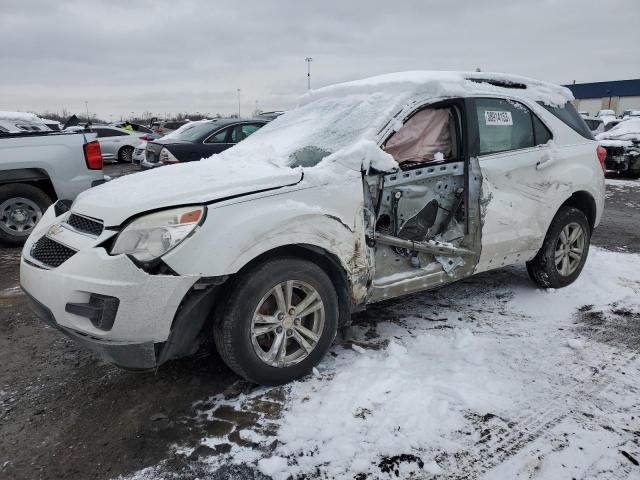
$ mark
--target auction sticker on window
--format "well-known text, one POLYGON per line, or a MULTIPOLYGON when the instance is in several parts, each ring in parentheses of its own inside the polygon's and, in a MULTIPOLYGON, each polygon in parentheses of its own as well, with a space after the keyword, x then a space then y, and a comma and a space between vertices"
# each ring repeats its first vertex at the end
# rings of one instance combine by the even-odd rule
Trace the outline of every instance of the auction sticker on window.
POLYGON ((485 119, 486 125, 513 125, 513 122, 511 112, 507 111, 490 111, 488 110, 484 112, 485 114, 485 119))

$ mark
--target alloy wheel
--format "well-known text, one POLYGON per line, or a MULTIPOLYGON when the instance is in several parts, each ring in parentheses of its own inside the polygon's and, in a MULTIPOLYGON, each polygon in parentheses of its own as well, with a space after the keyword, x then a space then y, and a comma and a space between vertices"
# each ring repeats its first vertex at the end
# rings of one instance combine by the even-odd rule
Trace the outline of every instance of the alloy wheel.
POLYGON ((309 356, 320 340, 325 322, 325 310, 323 302, 317 290, 307 283, 295 280, 290 280, 275 285, 259 302, 252 319, 251 328, 252 344, 255 352, 260 359, 268 365, 281 368, 297 364, 309 356))
POLYGON ((568 276, 574 273, 578 268, 584 255, 585 245, 585 235, 582 226, 577 223, 573 222, 566 225, 562 230, 558 238, 554 255, 554 260, 557 271, 563 276, 568 276))

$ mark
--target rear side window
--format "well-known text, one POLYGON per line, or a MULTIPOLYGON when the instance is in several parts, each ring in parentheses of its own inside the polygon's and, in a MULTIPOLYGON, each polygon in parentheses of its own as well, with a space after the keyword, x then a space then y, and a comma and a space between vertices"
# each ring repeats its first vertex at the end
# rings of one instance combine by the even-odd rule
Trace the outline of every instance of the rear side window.
POLYGON ((533 147, 535 143, 534 129, 530 110, 520 103, 503 99, 479 98, 475 100, 480 143, 480 155, 496 153, 533 147))
POLYGON ((226 128, 222 130, 209 137, 205 140, 205 143, 225 143, 229 129, 230 128, 226 128))
POLYGON ((577 112, 572 104, 568 102, 562 107, 553 107, 540 102, 539 102, 543 107, 571 128, 582 136, 593 141, 594 138, 589 128, 581 115, 577 112))
POLYGON ((531 112, 531 116, 533 121, 534 133, 534 141, 535 145, 539 145, 544 144, 548 142, 553 138, 551 133, 544 123, 538 118, 538 116, 531 112))
POLYGON ((232 132, 231 137, 231 143, 237 143, 243 140, 263 126, 262 124, 244 124, 235 126, 232 132))

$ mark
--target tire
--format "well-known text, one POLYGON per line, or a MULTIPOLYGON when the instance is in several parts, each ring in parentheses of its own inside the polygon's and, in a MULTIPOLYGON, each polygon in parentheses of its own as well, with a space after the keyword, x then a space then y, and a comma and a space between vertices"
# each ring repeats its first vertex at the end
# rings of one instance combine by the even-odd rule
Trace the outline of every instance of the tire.
POLYGON ((214 337, 218 353, 230 369, 251 382, 267 386, 279 385, 299 378, 309 373, 324 357, 336 336, 339 312, 337 295, 329 276, 314 263, 294 258, 282 258, 270 260, 257 266, 235 280, 228 302, 222 307, 214 323, 214 337), (284 355, 269 364, 266 359, 271 351, 277 356, 282 350, 274 347, 284 344, 284 355), (286 305, 292 306, 301 305, 303 317, 299 318, 287 310, 286 305), (311 308, 317 308, 305 316, 304 311, 310 308, 300 304, 306 300, 310 302, 311 308), (276 290, 280 284, 283 303, 278 304, 276 290), (291 301, 287 303, 287 282, 291 282, 291 301), (307 352, 302 346, 305 341, 311 349, 307 352), (312 292, 316 293, 320 301, 311 299, 315 298, 312 292), (264 330, 270 330, 262 335, 257 332, 264 330), (307 335, 314 333, 316 340, 307 335), (283 341, 277 342, 278 337, 283 341))
POLYGON ((639 179, 640 177, 640 171, 635 170, 633 171, 627 171, 625 175, 627 178, 634 179, 639 179))
POLYGON ((562 207, 552 221, 543 244, 536 257, 527 263, 527 270, 532 280, 540 286, 546 288, 562 288, 574 282, 580 274, 587 259, 590 242, 591 230, 586 217, 582 211, 572 207, 562 207), (574 241, 567 237, 577 236, 574 241), (565 242, 565 237, 570 242, 565 242), (582 233, 577 233, 578 229, 582 233))
POLYGON ((28 184, 18 183, 13 183, 0 186, 0 243, 10 246, 22 246, 35 225, 52 202, 48 195, 38 188, 28 184))
POLYGON ((117 159, 118 157, 118 162, 123 163, 132 163, 132 159, 134 148, 130 146, 123 146, 118 152, 117 159))

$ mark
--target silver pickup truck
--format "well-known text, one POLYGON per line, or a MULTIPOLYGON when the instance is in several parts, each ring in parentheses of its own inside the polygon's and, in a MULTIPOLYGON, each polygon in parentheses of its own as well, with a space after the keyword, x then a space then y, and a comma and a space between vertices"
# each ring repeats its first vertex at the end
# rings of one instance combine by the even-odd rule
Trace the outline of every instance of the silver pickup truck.
POLYGON ((22 245, 46 209, 54 202, 59 200, 62 208, 70 203, 82 191, 106 181, 102 170, 103 164, 99 143, 94 140, 95 134, 51 132, 24 132, 22 133, 0 133, 0 243, 12 246, 22 245))

